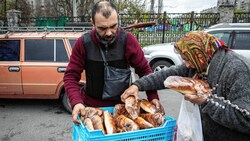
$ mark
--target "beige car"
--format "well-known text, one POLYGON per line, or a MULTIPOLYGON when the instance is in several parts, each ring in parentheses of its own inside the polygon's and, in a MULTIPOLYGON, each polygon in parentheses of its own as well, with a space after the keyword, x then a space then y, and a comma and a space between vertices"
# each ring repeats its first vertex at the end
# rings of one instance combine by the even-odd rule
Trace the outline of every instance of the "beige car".
MULTIPOLYGON (((61 99, 64 106, 67 111, 71 112, 71 108, 69 103, 64 88, 63 77, 71 54, 72 48, 77 38, 81 36, 85 32, 81 31, 77 32, 73 31, 59 31, 61 32, 53 31, 45 31, 39 32, 35 31, 29 32, 9 32, 4 34, 0 34, 0 98, 8 98, 31 99, 61 99)), ((85 76, 83 72, 81 83, 85 83, 85 76)))

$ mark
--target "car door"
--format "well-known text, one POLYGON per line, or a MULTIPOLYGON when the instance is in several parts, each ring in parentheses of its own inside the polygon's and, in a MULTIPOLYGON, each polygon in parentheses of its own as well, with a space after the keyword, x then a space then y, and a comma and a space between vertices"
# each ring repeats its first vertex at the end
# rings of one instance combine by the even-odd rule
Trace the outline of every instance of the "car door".
POLYGON ((249 61, 250 59, 250 48, 249 44, 250 38, 250 31, 242 29, 243 30, 235 29, 231 29, 227 30, 221 30, 209 31, 207 32, 213 35, 224 41, 228 46, 231 49, 237 53, 242 55, 246 57, 249 61))
POLYGON ((23 88, 24 94, 44 95, 45 97, 49 97, 49 95, 54 95, 58 89, 58 85, 62 85, 63 81, 64 72, 65 72, 68 61, 68 56, 65 47, 64 41, 61 39, 28 39, 30 40, 25 40, 24 59, 22 74, 23 80, 23 88))
POLYGON ((22 86, 21 75, 21 71, 20 52, 20 40, 0 40, 0 95, 3 95, 18 94, 18 95, 23 93, 22 86))
POLYGON ((231 50, 232 48, 235 52, 244 56, 249 60, 250 60, 250 48, 249 44, 250 38, 250 31, 242 30, 235 30, 233 33, 234 36, 233 37, 231 50))

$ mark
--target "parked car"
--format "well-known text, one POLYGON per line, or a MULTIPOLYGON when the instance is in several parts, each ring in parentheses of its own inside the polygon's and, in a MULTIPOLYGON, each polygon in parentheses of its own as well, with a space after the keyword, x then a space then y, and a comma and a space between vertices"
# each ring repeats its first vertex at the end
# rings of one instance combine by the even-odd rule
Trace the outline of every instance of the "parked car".
POLYGON ((177 65, 182 63, 183 62, 180 56, 174 52, 174 43, 162 43, 164 44, 159 44, 151 45, 143 47, 143 49, 144 55, 153 71, 154 72, 159 71, 162 69, 169 67, 173 65, 177 65))
MULTIPOLYGON (((83 32, 68 31, 64 32, 50 31, 34 32, 28 31, 30 32, 9 32, 5 34, 0 34, 0 98, 7 98, 30 99, 60 99, 63 105, 67 111, 71 112, 71 108, 64 88, 63 78, 69 59, 73 46, 78 37, 85 33, 83 32)), ((82 77, 80 84, 85 82, 85 76, 83 72, 82 77)))
MULTIPOLYGON (((250 60, 250 48, 249 44, 250 38, 250 23, 220 23, 222 24, 217 24, 210 27, 203 31, 211 34, 214 35, 224 41, 228 46, 230 48, 236 52, 244 56, 249 60, 250 60)), ((161 69, 169 67, 173 65, 178 65, 182 63, 182 60, 180 56, 174 52, 174 43, 164 43, 162 44, 158 44, 147 46, 146 45, 143 49, 144 53, 151 67, 154 72, 161 70, 161 69)))

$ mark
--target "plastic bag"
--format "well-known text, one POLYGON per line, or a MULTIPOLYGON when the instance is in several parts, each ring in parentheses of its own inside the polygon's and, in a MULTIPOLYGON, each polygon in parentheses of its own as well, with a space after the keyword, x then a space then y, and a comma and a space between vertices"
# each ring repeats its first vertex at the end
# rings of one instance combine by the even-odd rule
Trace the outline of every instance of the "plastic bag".
POLYGON ((180 110, 177 122, 177 129, 175 137, 175 141, 203 141, 203 136, 201 119, 199 107, 197 104, 192 104, 191 102, 187 101, 183 98, 182 101, 180 110))

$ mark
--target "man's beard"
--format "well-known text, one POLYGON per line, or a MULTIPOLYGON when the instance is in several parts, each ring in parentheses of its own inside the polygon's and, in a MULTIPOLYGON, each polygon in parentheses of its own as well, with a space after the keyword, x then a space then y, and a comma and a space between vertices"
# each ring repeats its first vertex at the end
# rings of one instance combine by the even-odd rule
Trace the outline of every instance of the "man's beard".
POLYGON ((100 36, 97 32, 96 34, 97 38, 98 38, 100 43, 104 45, 108 45, 113 43, 114 42, 116 37, 116 32, 113 36, 109 37, 113 39, 110 40, 107 40, 104 38, 108 36, 100 36))

